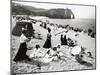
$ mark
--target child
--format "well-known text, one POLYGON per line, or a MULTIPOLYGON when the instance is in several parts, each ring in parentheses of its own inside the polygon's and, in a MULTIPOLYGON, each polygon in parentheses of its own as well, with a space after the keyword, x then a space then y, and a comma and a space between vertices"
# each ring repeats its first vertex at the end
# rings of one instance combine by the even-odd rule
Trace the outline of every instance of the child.
POLYGON ((44 63, 48 63, 52 61, 53 61, 54 57, 53 58, 50 52, 50 51, 49 49, 45 55, 42 60, 44 63))
POLYGON ((48 50, 44 56, 40 58, 39 58, 36 60, 42 63, 48 63, 52 61, 53 61, 54 58, 51 54, 50 50, 48 50))
POLYGON ((37 58, 40 57, 41 57, 40 50, 40 46, 37 44, 34 49, 32 54, 30 54, 30 58, 31 58, 35 57, 36 58, 37 56, 37 58))
POLYGON ((52 55, 54 58, 54 60, 57 60, 64 56, 62 52, 60 50, 60 46, 58 44, 58 47, 54 47, 53 50, 52 55))
POLYGON ((60 49, 60 45, 58 45, 57 48, 57 53, 58 57, 64 56, 60 49))

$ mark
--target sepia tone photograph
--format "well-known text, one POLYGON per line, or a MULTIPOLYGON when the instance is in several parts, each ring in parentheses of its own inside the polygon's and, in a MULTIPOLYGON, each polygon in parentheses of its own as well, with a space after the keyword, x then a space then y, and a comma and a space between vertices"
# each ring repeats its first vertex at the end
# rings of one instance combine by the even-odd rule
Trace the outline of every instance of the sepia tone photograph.
POLYGON ((88 70, 92 70, 96 69, 96 6, 94 5, 86 5, 58 3, 43 2, 31 1, 27 1, 21 0, 23 1, 17 0, 12 0, 11 3, 11 29, 10 27, 11 33, 11 74, 28 74, 41 73, 58 72, 65 71, 63 72, 71 71, 88 70))

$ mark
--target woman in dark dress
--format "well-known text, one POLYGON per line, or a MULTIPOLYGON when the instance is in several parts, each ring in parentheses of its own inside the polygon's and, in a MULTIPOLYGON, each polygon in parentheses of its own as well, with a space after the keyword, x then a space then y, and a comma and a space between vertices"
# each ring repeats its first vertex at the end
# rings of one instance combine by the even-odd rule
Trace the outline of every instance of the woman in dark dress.
POLYGON ((67 42, 66 35, 64 35, 64 45, 67 45, 67 42))
POLYGON ((61 45, 64 45, 64 39, 62 33, 61 35, 61 39, 60 37, 61 43, 61 45))
POLYGON ((28 40, 25 35, 25 31, 26 33, 25 29, 22 29, 22 35, 20 37, 20 44, 19 49, 14 59, 14 61, 19 61, 26 60, 30 60, 28 56, 26 54, 27 50, 27 46, 26 41, 28 40))
POLYGON ((48 28, 48 32, 46 41, 43 47, 44 48, 51 48, 51 32, 50 34, 51 30, 52 29, 48 28))

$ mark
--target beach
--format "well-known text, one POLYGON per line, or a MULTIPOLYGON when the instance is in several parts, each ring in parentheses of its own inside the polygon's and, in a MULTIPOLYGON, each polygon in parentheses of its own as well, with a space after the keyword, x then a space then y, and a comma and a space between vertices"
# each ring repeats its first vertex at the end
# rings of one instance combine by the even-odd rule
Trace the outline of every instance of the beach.
MULTIPOLYGON (((94 59, 93 60, 85 58, 87 59, 85 60, 89 60, 93 65, 93 66, 88 67, 80 64, 76 61, 74 57, 70 55, 71 48, 68 46, 61 46, 61 50, 64 54, 64 55, 68 57, 68 58, 64 59, 66 60, 66 62, 62 60, 53 61, 47 64, 43 64, 41 65, 41 69, 38 69, 37 64, 37 62, 31 61, 32 62, 27 62, 23 61, 19 63, 15 63, 13 60, 18 50, 20 44, 19 37, 20 36, 16 36, 11 34, 11 44, 12 42, 11 49, 11 59, 12 67, 11 65, 12 73, 14 70, 14 73, 34 73, 45 72, 62 71, 79 70, 95 69, 96 68, 95 64, 96 60, 95 57, 96 59, 95 55, 96 51, 95 41, 96 43, 96 37, 94 37, 94 38, 88 35, 88 30, 88 29, 92 29, 93 32, 96 33, 95 30, 96 28, 95 23, 95 19, 54 19, 42 17, 43 18, 37 18, 33 17, 33 19, 39 20, 43 22, 49 21, 49 23, 53 23, 55 25, 53 26, 47 24, 47 26, 51 29, 51 33, 52 37, 51 39, 52 47, 56 46, 56 45, 61 43, 60 38, 61 34, 66 34, 66 38, 70 38, 74 41, 77 41, 77 44, 78 46, 86 48, 86 52, 91 52, 94 59), (82 31, 80 32, 76 32, 73 30, 69 29, 66 33, 64 32, 62 31, 66 31, 66 29, 64 28, 58 28, 56 27, 60 25, 62 26, 69 25, 70 27, 82 29, 82 31), (55 36, 56 33, 57 35, 55 36), (87 32, 85 32, 86 30, 87 32), (61 33, 59 32, 63 32, 61 33), (58 32, 59 34, 57 34, 58 32)), ((47 33, 47 29, 44 28, 40 26, 40 23, 42 22, 37 22, 34 24, 33 22, 32 24, 36 34, 34 35, 37 37, 38 37, 37 33, 42 35, 39 36, 43 39, 41 40, 42 39, 33 38, 28 45, 33 47, 34 48, 37 43, 39 44, 41 48, 43 53, 45 53, 45 50, 42 48, 45 42, 47 33)), ((11 32, 16 25, 16 22, 17 20, 12 18, 12 25, 11 32)), ((32 50, 27 50, 27 55, 30 55, 31 51, 32 50)))

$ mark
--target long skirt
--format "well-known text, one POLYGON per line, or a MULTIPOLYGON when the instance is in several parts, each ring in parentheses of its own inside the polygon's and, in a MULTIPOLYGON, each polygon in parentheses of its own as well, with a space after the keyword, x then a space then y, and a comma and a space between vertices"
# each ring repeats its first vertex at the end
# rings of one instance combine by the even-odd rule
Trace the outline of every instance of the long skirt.
POLYGON ((19 61, 23 60, 28 59, 28 56, 26 54, 27 50, 27 46, 25 42, 23 43, 21 43, 18 51, 14 59, 14 61, 19 61))
POLYGON ((49 39, 47 39, 43 47, 44 48, 51 48, 51 38, 49 39))

